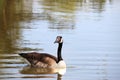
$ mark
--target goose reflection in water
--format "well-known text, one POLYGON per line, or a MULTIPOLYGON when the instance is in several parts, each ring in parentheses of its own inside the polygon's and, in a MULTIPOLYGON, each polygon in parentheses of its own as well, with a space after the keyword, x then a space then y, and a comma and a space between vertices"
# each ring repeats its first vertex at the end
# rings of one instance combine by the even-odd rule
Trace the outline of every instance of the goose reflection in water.
POLYGON ((66 73, 66 68, 37 68, 29 66, 26 66, 21 69, 23 70, 20 70, 20 73, 23 74, 38 74, 35 76, 33 76, 29 75, 31 76, 27 75, 26 77, 26 75, 21 78, 56 78, 54 76, 50 75, 43 75, 45 74, 57 74, 57 80, 61 80, 63 75, 66 73), (40 75, 38 75, 39 73, 40 75), (41 74, 42 74, 42 75, 41 75, 41 74))

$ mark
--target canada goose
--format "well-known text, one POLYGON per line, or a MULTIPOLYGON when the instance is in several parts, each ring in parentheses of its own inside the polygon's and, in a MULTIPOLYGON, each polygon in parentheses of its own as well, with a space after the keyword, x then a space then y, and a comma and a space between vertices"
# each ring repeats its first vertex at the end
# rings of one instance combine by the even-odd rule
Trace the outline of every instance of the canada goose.
POLYGON ((58 43, 57 56, 57 57, 54 56, 50 54, 46 53, 39 53, 35 52, 27 53, 20 53, 19 55, 26 59, 27 59, 27 60, 30 64, 32 67, 43 67, 41 68, 50 67, 64 67, 65 69, 66 65, 65 62, 64 62, 61 54, 62 44, 63 46, 63 41, 62 36, 57 36, 55 42, 53 43, 58 43))

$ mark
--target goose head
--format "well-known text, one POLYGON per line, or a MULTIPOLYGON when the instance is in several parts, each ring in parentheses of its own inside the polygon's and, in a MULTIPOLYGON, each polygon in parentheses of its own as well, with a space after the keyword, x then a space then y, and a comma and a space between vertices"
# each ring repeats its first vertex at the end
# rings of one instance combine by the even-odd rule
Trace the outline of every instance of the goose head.
POLYGON ((55 42, 53 43, 63 43, 63 41, 62 36, 57 36, 55 42))

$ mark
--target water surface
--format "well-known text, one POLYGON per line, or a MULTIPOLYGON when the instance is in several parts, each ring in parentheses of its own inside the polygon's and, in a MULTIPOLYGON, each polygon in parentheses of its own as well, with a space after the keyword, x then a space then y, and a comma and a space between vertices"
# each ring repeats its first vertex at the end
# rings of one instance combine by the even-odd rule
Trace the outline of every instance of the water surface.
POLYGON ((120 30, 120 21, 119 23, 120 15, 120 6, 119 8, 120 2, 117 0, 61 0, 9 0, 1 0, 0 3, 0 60, 0 80, 12 80, 16 79, 21 80, 32 80, 37 79, 48 80, 119 80, 120 76, 120 36, 119 38, 120 30), (17 54, 23 52, 31 52, 35 51, 40 52, 48 52, 51 54, 56 56, 57 45, 53 43, 57 35, 63 36, 64 42, 62 53, 64 59, 67 65, 67 69, 66 73, 62 76, 52 72, 54 70, 32 68, 28 67, 24 60, 17 54))

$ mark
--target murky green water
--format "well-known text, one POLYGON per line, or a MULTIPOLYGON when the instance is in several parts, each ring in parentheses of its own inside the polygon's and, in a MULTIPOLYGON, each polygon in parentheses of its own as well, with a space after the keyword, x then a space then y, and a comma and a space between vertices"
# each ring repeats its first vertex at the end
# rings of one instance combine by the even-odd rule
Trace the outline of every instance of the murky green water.
POLYGON ((119 37, 120 31, 120 21, 119 23, 120 15, 120 0, 0 0, 0 80, 37 80, 41 79, 42 80, 95 80, 120 80, 120 35, 119 37), (66 73, 62 76, 54 73, 53 70, 45 69, 32 68, 25 66, 27 65, 23 59, 16 53, 25 52, 30 52, 34 51, 41 52, 48 52, 53 55, 57 55, 56 54, 57 45, 53 43, 57 35, 62 35, 64 39, 64 44, 62 53, 63 57, 67 64, 67 69, 66 73))

